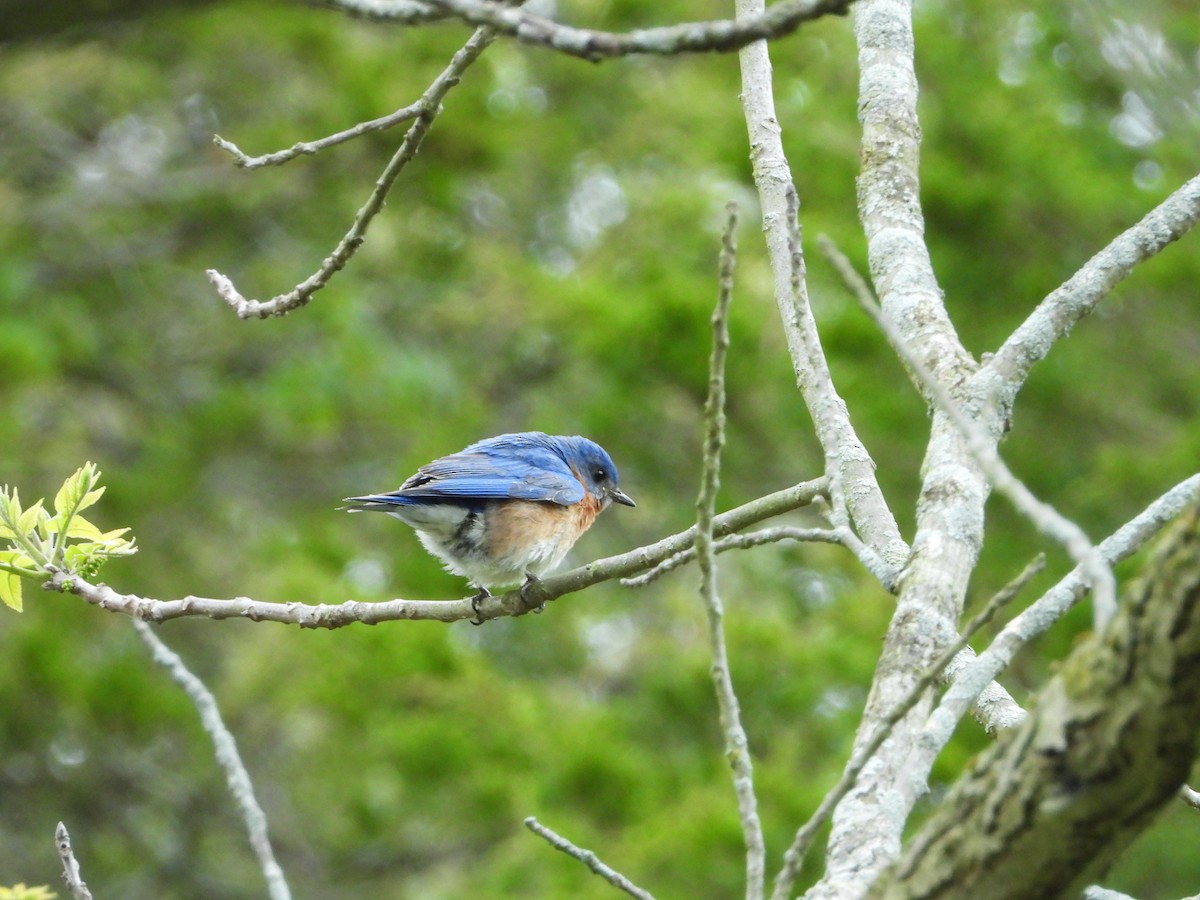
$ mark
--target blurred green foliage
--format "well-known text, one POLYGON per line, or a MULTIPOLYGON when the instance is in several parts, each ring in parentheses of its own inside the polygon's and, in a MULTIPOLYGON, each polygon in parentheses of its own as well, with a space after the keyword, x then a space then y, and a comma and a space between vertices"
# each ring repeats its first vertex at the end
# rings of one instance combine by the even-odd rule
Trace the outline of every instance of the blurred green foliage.
MULTIPOLYGON (((743 204, 729 377, 729 427, 722 507, 819 474, 820 458, 777 324, 750 180, 734 58, 631 59, 594 66, 500 41, 467 73, 355 259, 306 309, 279 320, 240 322, 215 297, 202 272, 224 270, 248 296, 270 297, 308 275, 346 229, 400 136, 375 134, 275 170, 240 172, 210 142, 215 131, 255 154, 325 135, 411 102, 467 36, 455 25, 413 32, 290 4, 221 3, 46 42, 4 46, 0 68, 0 481, 46 495, 86 458, 99 461, 111 489, 94 512, 100 528, 131 524, 142 553, 105 569, 115 588, 168 599, 191 594, 308 602, 461 596, 465 586, 439 570, 401 525, 336 513, 340 497, 393 486, 424 461, 506 429, 588 434, 610 449, 639 508, 606 514, 574 553, 576 562, 626 549, 687 526, 693 513, 719 222, 730 197, 743 204)), ((160 631, 216 693, 249 767, 298 898, 610 897, 612 889, 520 827, 532 814, 654 891, 696 898, 736 896, 742 877, 741 833, 721 750, 694 572, 686 568, 636 592, 608 584, 554 604, 546 614, 473 627, 407 623, 313 634, 266 624, 177 620, 160 631)), ((1197 120, 1159 115, 1149 141, 1128 78, 1079 4, 937 2, 917 4, 928 238, 950 311, 973 352, 992 350, 1040 299, 1197 169, 1197 120)), ((56 880, 55 822, 67 822, 87 881, 99 897, 236 898, 261 895, 261 879, 197 718, 124 621, 66 596, 26 591, 26 614, 0 620, 0 883, 56 880)), ((1143 267, 1034 372, 1003 452, 1032 488, 1100 538, 1197 467, 1200 456, 1200 260, 1194 236, 1143 267)), ((775 546, 720 558, 732 663, 755 758, 766 837, 774 860, 842 769, 892 602, 836 548, 775 546)), ((849 22, 811 24, 774 48, 777 101, 810 235, 827 232, 865 269, 854 203, 857 145, 855 52, 849 22)), ((830 366, 909 537, 927 416, 882 338, 815 255, 808 274, 830 366)), ((1192 894, 1200 883, 1194 824, 1180 809, 1136 846, 1109 883, 1141 896, 1192 894)), ((1047 587, 1069 564, 997 502, 972 597, 977 605, 1043 548, 1052 551, 1047 587)), ((621 28, 729 14, 723 3, 560 3, 572 21, 621 28)), ((1085 610, 1038 643, 1005 679, 1024 701, 1091 618, 1085 610)), ((1167 17, 1167 49, 1192 67, 1200 23, 1168 1, 1139 7, 1136 18, 1167 17)), ((986 740, 969 722, 938 766, 932 800, 986 740)))

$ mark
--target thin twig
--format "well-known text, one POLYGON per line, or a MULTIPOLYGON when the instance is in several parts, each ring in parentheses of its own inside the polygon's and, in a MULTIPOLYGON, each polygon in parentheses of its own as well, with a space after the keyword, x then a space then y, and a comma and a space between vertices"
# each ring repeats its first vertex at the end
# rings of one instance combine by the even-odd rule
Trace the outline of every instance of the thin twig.
POLYGON ((579 847, 540 823, 533 817, 529 817, 524 820, 525 826, 534 833, 545 840, 556 849, 583 863, 593 872, 603 878, 615 887, 640 900, 654 900, 653 896, 648 892, 635 885, 625 877, 601 861, 594 852, 579 847))
POLYGON ((309 142, 299 142, 287 149, 254 157, 247 155, 235 144, 215 134, 212 142, 233 156, 235 165, 243 168, 250 169, 283 164, 302 155, 313 155, 327 148, 371 132, 385 130, 403 122, 414 119, 426 110, 427 105, 423 99, 383 117, 357 124, 346 130, 309 142))
MULTIPOLYGON (((745 534, 731 535, 713 542, 713 551, 718 554, 733 549, 745 549, 786 540, 801 542, 841 543, 841 536, 837 530, 825 528, 804 528, 782 526, 774 528, 759 530, 745 534)), ((652 569, 639 575, 621 579, 621 585, 628 587, 639 587, 649 584, 668 572, 696 559, 696 549, 692 547, 664 560, 652 569)))
POLYGON ((757 16, 706 22, 688 22, 663 27, 619 33, 574 28, 492 0, 424 0, 429 6, 454 15, 471 24, 491 27, 522 42, 551 49, 591 61, 634 54, 674 55, 683 53, 735 51, 757 40, 780 38, 791 33, 804 23, 830 14, 843 15, 854 0, 781 0, 757 16))
MULTIPOLYGON (((602 582, 642 571, 693 545, 697 529, 693 527, 642 547, 583 565, 577 568, 475 603, 472 597, 449 601, 395 599, 381 602, 348 601, 336 604, 274 603, 247 598, 219 599, 190 596, 175 600, 161 600, 120 593, 103 584, 95 584, 60 569, 42 586, 48 590, 72 593, 105 610, 156 623, 189 616, 276 622, 300 627, 334 629, 353 624, 377 624, 388 621, 411 620, 450 622, 478 618, 482 620, 524 615, 536 607, 602 582)), ((762 497, 725 512, 714 519, 714 533, 722 536, 807 505, 826 490, 826 480, 820 477, 762 497)))
POLYGON ((151 627, 144 622, 135 620, 133 624, 142 639, 150 648, 155 662, 165 667, 196 707, 203 727, 213 742, 217 761, 224 771, 227 783, 247 828, 251 846, 257 857, 266 882, 271 900, 290 900, 291 894, 283 872, 275 859, 268 835, 266 817, 255 797, 251 780, 239 753, 233 736, 224 724, 215 698, 199 678, 188 669, 180 657, 158 638, 151 627))
POLYGON ((736 253, 737 205, 730 201, 720 252, 718 301, 712 316, 713 339, 709 370, 709 387, 705 410, 705 428, 701 485, 696 503, 697 525, 695 549, 700 572, 700 595, 706 609, 712 664, 710 669, 717 700, 727 759, 730 765, 746 849, 747 900, 762 900, 765 872, 765 848, 753 782, 753 769, 746 733, 741 722, 739 704, 733 684, 723 626, 723 607, 718 590, 713 528, 721 458, 725 432, 725 361, 729 344, 728 311, 732 295, 736 253))
POLYGON ((81 875, 79 864, 74 856, 69 835, 64 823, 59 822, 56 827, 55 837, 57 849, 64 868, 63 877, 67 887, 75 900, 92 900, 92 895, 81 875))
POLYGON ((981 612, 971 619, 959 637, 951 643, 913 685, 903 700, 881 720, 870 741, 860 747, 847 764, 839 781, 826 795, 812 816, 798 831, 784 857, 784 864, 774 883, 771 900, 787 900, 813 841, 839 802, 852 788, 866 765, 891 734, 892 730, 914 707, 928 688, 938 680, 960 651, 965 648, 974 634, 994 617, 1044 565, 1044 557, 1039 557, 1029 564, 1017 578, 993 597, 981 612))
POLYGON ((952 420, 963 436, 968 450, 995 490, 1003 495, 1044 534, 1061 544, 1087 575, 1093 589, 1095 628, 1101 630, 1116 613, 1116 582, 1111 570, 1083 530, 1048 503, 1039 499, 1012 472, 1000 456, 993 441, 977 423, 964 414, 946 387, 931 374, 879 307, 870 288, 848 260, 826 235, 818 238, 819 246, 865 310, 885 334, 895 350, 934 398, 938 408, 952 420))
MULTIPOLYGON (((779 526, 741 534, 732 535, 716 540, 713 545, 714 552, 718 554, 734 549, 746 549, 782 541, 840 544, 851 550, 873 574, 882 579, 891 573, 886 564, 847 527, 825 528, 804 528, 789 526, 779 526)), ((621 585, 628 587, 638 587, 647 585, 667 573, 695 559, 696 552, 694 547, 683 551, 665 560, 650 570, 639 575, 621 579, 621 585)))
POLYGON ((440 111, 442 100, 451 88, 458 84, 462 74, 495 39, 495 31, 480 27, 454 56, 448 66, 434 81, 418 101, 421 109, 397 150, 377 180, 375 187, 367 201, 358 212, 349 230, 315 273, 287 292, 265 301, 246 299, 236 288, 230 279, 215 269, 207 270, 208 278, 219 294, 241 318, 264 318, 285 314, 307 304, 353 256, 364 241, 370 223, 383 206, 386 198, 399 174, 414 156, 440 111))
MULTIPOLYGON (((973 708, 975 718, 989 734, 1016 727, 1023 722, 1028 713, 998 683, 992 682, 981 693, 973 708)), ((1023 570, 1020 574, 998 592, 989 603, 1006 604, 1016 597, 1038 573, 1044 570, 1046 562, 1045 554, 1039 553, 1023 570)), ((970 665, 977 657, 971 646, 963 646, 943 671, 942 678, 945 683, 952 683, 958 672, 970 665)))

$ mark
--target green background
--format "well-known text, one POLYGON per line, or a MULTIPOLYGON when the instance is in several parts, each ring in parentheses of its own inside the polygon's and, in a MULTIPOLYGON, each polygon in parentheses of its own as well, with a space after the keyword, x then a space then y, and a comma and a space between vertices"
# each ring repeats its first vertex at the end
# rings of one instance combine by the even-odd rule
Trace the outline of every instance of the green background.
MULTIPOLYGON (((778 326, 750 178, 735 56, 619 60, 596 66, 500 40, 465 76, 355 258, 307 308, 280 320, 240 322, 212 292, 203 270, 221 269, 249 296, 268 298, 308 276, 343 234, 402 135, 375 134, 281 168, 244 173, 210 142, 214 131, 256 154, 322 136, 414 101, 470 32, 459 25, 412 31, 286 3, 217 3, 0 46, 0 475, 29 501, 52 493, 86 459, 101 466, 109 492, 89 517, 104 529, 131 525, 141 553, 102 572, 115 589, 166 599, 194 595, 311 602, 463 596, 463 581, 443 573, 400 522, 336 512, 341 497, 392 488, 420 464, 492 433, 531 429, 592 436, 610 451, 638 508, 608 511, 570 557, 577 564, 685 529, 693 516, 719 228, 729 198, 743 204, 729 369, 729 428, 722 508, 819 474, 821 462, 778 326)), ((744 854, 715 711, 695 569, 683 568, 640 590, 606 584, 556 602, 545 614, 487 624, 394 623, 319 633, 253 622, 173 621, 159 631, 216 693, 265 806, 279 858, 298 898, 612 897, 614 890, 520 826, 532 814, 665 898, 739 895, 744 854)), ((1046 293, 1197 170, 1200 18, 1190 4, 985 3, 919 2, 916 20, 927 238, 949 310, 972 353, 992 351, 1046 293), (1125 43, 1088 8, 1126 17, 1125 43)), ((0 609, 0 883, 60 883, 52 831, 63 819, 98 898, 237 898, 263 895, 262 881, 196 713, 122 618, 28 585, 23 615, 0 609)), ((1029 486, 1099 539, 1199 467, 1200 256, 1194 235, 1140 268, 1033 373, 1002 452, 1029 486)), ((839 775, 893 603, 838 547, 776 545, 720 559, 732 664, 750 739, 773 872, 791 835, 839 775)), ((828 233, 866 270, 855 208, 857 70, 849 20, 808 25, 773 49, 778 110, 802 201, 805 236, 828 233)), ((909 540, 927 413, 880 335, 816 254, 808 255, 810 290, 832 371, 909 540)), ((1200 891, 1200 821, 1180 803, 1134 848, 1106 883, 1142 897, 1200 891)), ((1070 566, 1001 501, 990 503, 987 549, 971 588, 974 609, 1043 548, 1051 558, 1043 589, 1070 566)), ((621 29, 730 14, 723 3, 562 2, 571 22, 621 29)), ((1025 703, 1091 620, 1085 607, 1026 652, 1003 682, 1025 703)), ((915 824, 986 738, 968 722, 941 761, 915 824)))

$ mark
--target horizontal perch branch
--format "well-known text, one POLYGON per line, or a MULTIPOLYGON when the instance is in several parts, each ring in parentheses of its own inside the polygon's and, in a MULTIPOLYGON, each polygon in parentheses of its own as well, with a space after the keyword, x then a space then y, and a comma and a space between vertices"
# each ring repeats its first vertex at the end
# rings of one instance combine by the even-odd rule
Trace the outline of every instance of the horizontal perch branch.
MULTIPOLYGON (((450 622, 466 619, 481 621, 502 617, 523 615, 544 604, 597 583, 644 570, 693 545, 697 529, 693 527, 647 546, 595 562, 506 593, 481 600, 475 609, 472 597, 449 601, 396 599, 379 602, 348 601, 340 604, 320 604, 263 602, 248 598, 218 599, 191 596, 167 601, 120 593, 103 584, 93 584, 80 577, 62 570, 55 571, 44 587, 74 594, 104 609, 155 623, 188 616, 204 616, 215 619, 237 618, 293 624, 305 628, 337 628, 356 623, 371 624, 399 620, 422 620, 450 622)), ((719 515, 713 519, 714 534, 722 536, 771 517, 807 505, 826 489, 826 479, 819 478, 770 494, 719 515)))

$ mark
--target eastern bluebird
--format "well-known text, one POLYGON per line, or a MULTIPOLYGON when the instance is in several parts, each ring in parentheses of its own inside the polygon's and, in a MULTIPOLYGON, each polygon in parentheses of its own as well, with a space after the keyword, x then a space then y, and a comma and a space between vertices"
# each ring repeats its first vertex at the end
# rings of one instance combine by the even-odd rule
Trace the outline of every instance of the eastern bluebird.
POLYGON ((487 588, 534 580, 557 565, 599 513, 614 502, 633 507, 635 502, 619 489, 617 471, 605 449, 582 436, 551 436, 536 431, 501 435, 483 440, 422 466, 394 492, 347 498, 349 511, 383 511, 414 527, 423 546, 453 573, 466 577, 479 591, 475 603, 491 594, 487 588))

